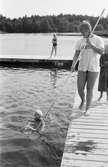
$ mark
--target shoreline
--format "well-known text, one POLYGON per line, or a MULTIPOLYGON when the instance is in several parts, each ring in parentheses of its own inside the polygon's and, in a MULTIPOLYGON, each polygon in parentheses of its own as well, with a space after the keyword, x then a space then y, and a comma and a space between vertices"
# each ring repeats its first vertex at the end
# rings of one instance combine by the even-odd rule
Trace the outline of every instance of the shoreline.
MULTIPOLYGON (((56 32, 57 36, 82 36, 81 33, 77 32, 56 32)), ((35 35, 41 34, 48 35, 46 34, 51 34, 52 36, 53 32, 49 33, 20 33, 22 32, 18 33, 12 33, 4 32, 0 32, 0 34, 37 34, 35 35)), ((94 34, 104 37, 108 37, 108 32, 104 31, 95 31, 94 34)))

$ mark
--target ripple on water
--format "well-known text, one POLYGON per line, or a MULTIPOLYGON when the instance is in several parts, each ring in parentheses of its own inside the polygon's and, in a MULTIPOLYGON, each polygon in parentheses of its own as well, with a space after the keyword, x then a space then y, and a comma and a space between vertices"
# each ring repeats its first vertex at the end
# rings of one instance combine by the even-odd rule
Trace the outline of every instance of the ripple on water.
POLYGON ((1 163, 2 167, 32 167, 56 167, 60 166, 60 163, 63 151, 66 134, 68 126, 70 119, 70 115, 72 111, 73 100, 74 96, 75 84, 75 79, 71 78, 63 85, 64 79, 63 81, 64 76, 69 75, 69 72, 64 70, 57 71, 56 69, 51 70, 33 69, 25 69, 21 68, 17 69, 11 68, 0 68, 0 74, 2 82, 0 82, 0 100, 1 98, 0 105, 0 130, 1 158, 1 163), (28 119, 32 119, 34 111, 39 107, 42 111, 44 115, 55 101, 53 108, 51 108, 47 118, 45 121, 46 127, 45 125, 45 130, 41 135, 37 134, 27 135, 23 133, 23 129, 28 119))

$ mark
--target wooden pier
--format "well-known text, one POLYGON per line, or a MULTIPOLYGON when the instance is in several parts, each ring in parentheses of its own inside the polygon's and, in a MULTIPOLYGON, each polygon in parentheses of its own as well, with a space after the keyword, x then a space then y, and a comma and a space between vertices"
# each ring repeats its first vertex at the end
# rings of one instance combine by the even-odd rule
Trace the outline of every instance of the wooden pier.
POLYGON ((108 103, 106 100, 105 94, 103 100, 99 101, 97 101, 98 96, 99 98, 99 93, 97 90, 98 78, 95 87, 93 103, 91 108, 86 116, 78 108, 80 101, 78 94, 77 92, 76 94, 74 106, 72 112, 72 119, 69 126, 66 139, 64 151, 60 167, 108 167, 108 103))
POLYGON ((41 68, 61 68, 70 69, 72 62, 72 58, 66 57, 62 57, 62 58, 57 56, 57 57, 50 58, 46 56, 30 55, 0 55, 0 65, 3 66, 15 66, 20 67, 18 66, 23 66, 25 67, 30 66, 38 68, 38 67, 41 68))

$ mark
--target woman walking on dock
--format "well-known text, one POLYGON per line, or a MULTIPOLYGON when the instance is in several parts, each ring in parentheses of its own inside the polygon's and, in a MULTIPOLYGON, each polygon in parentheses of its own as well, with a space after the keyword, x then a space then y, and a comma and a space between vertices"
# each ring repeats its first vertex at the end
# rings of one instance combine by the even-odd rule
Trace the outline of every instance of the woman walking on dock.
POLYGON ((76 47, 76 51, 74 56, 72 65, 71 70, 74 71, 77 60, 80 58, 78 69, 78 76, 77 81, 78 93, 81 99, 81 103, 79 107, 79 109, 83 109, 85 100, 86 102, 85 113, 87 112, 91 104, 92 99, 93 89, 94 85, 100 69, 99 64, 99 60, 100 56, 103 52, 104 48, 104 42, 101 37, 98 36, 92 33, 92 29, 91 24, 87 21, 83 21, 79 27, 83 37, 77 42, 76 47), (85 97, 85 93, 84 91, 86 85, 86 99, 85 97))

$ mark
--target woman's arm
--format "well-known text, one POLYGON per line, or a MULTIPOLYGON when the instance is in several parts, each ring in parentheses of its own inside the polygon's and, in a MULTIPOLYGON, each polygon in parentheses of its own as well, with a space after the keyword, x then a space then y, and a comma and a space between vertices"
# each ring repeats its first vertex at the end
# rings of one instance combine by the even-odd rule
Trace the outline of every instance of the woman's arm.
POLYGON ((94 43, 93 45, 88 37, 87 40, 87 45, 90 49, 91 48, 96 52, 102 55, 104 52, 104 48, 99 48, 94 45, 94 43))

